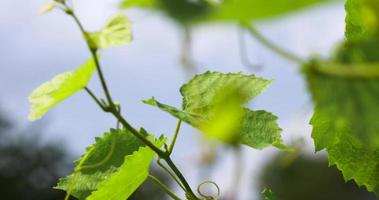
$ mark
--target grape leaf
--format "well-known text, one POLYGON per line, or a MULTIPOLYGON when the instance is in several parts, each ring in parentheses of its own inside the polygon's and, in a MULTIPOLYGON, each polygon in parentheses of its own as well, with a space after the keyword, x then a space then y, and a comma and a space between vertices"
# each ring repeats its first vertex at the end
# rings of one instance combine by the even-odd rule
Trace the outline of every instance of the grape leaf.
POLYGON ((346 41, 342 44, 333 60, 334 65, 315 62, 307 65, 305 70, 310 90, 314 99, 315 111, 310 123, 313 127, 312 135, 317 151, 324 149, 328 152, 330 164, 337 166, 347 181, 352 179, 360 186, 365 186, 368 190, 379 194, 379 125, 377 121, 379 110, 378 96, 379 92, 379 79, 376 75, 379 50, 377 45, 378 40, 376 27, 378 22, 379 1, 359 0, 347 0, 345 7, 347 12, 346 23, 346 41), (336 76, 336 72, 344 72, 342 76, 336 76), (322 71, 317 71, 320 65, 324 65, 322 71), (327 73, 329 68, 335 73, 327 73))
POLYGON ((93 49, 94 48, 98 48, 103 49, 111 47, 114 47, 130 43, 132 40, 132 35, 131 24, 129 20, 126 16, 122 14, 118 14, 111 18, 107 23, 100 31, 91 33, 89 35, 90 43, 93 49))
MULTIPOLYGON (((128 198, 145 180, 148 176, 149 172, 149 167, 155 155, 155 153, 148 147, 140 147, 140 149, 132 154, 125 157, 124 163, 120 166, 118 171, 110 176, 109 178, 98 185, 97 190, 92 193, 87 199, 90 200, 101 200, 105 199, 120 200, 124 200, 128 198)), ((162 137, 155 142, 155 146, 161 147, 166 140, 162 137)))
POLYGON ((368 36, 378 31, 377 29, 377 25, 379 22, 379 1, 375 0, 347 0, 345 6, 346 14, 346 29, 345 34, 348 41, 354 41, 359 40, 368 36))
POLYGON ((379 133, 379 125, 377 122, 379 110, 379 103, 378 99, 379 89, 379 78, 347 78, 331 76, 326 74, 319 73, 308 69, 307 74, 308 83, 315 103, 315 111, 310 123, 313 127, 312 135, 317 151, 324 149, 328 152, 330 165, 335 165, 341 170, 346 180, 354 179, 357 184, 361 186, 365 186, 369 191, 379 192, 379 133))
POLYGON ((31 106, 31 110, 29 116, 28 115, 29 120, 35 120, 39 119, 50 109, 60 102, 64 100, 68 97, 72 95, 86 86, 90 79, 96 66, 92 57, 83 65, 79 68, 74 71, 65 72, 56 76, 51 80, 41 85, 30 94, 29 99, 31 106))
POLYGON ((271 1, 263 0, 228 0, 221 4, 220 4, 218 9, 215 9, 211 18, 218 20, 239 20, 245 21, 261 19, 265 19, 287 14, 296 11, 312 6, 322 3, 334 1, 332 0, 298 0, 294 1, 290 0, 269 0, 271 1))
POLYGON ((174 0, 176 1, 168 0, 123 0, 121 4, 121 8, 126 8, 137 7, 146 9, 150 9, 162 12, 163 13, 180 24, 185 24, 191 23, 198 20, 202 17, 207 15, 212 9, 211 5, 208 1, 204 0, 193 1, 189 0, 174 0))
POLYGON ((207 72, 203 74, 198 75, 188 83, 182 86, 180 90, 183 97, 183 110, 160 103, 153 98, 143 102, 156 107, 169 113, 173 116, 180 119, 194 127, 199 129, 208 136, 212 137, 231 144, 240 143, 259 149, 272 145, 282 149, 287 149, 282 143, 280 136, 281 130, 276 122, 276 117, 269 113, 262 111, 252 111, 241 106, 265 90, 271 81, 253 76, 244 75, 241 73, 233 73, 225 74, 214 72, 207 72))
POLYGON ((220 2, 216 1, 204 0, 199 1, 181 0, 174 1, 168 0, 123 0, 120 6, 124 8, 136 7, 160 10, 161 11, 175 20, 180 22, 192 20, 195 21, 231 21, 245 21, 270 18, 280 16, 322 3, 331 2, 335 0, 299 0, 295 1, 285 0, 273 0, 269 1, 261 0, 228 0, 220 2))
MULTIPOLYGON (((133 160, 133 153, 144 147, 144 144, 131 133, 125 129, 120 130, 112 129, 100 138, 96 138, 96 142, 91 147, 87 148, 87 152, 76 162, 75 170, 73 174, 64 178, 61 178, 56 189, 64 190, 79 199, 85 199, 91 195, 91 193, 99 189, 98 185, 108 180, 121 170, 121 167, 125 165, 129 165, 125 158, 128 157, 128 160, 133 160)), ((140 132, 146 136, 145 132, 142 128, 140 132)), ((148 136, 149 140, 153 140, 153 136, 148 136)), ((159 141, 163 139, 161 137, 159 141)))

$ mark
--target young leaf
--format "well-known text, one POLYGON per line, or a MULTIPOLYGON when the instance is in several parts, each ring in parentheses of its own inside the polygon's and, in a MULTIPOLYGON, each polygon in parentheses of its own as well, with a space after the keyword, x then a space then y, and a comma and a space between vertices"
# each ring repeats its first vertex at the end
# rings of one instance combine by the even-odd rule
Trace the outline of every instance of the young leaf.
MULTIPOLYGON (((110 180, 122 171, 127 174, 135 174, 134 171, 129 172, 125 170, 123 166, 132 166, 135 155, 139 155, 139 150, 145 148, 143 143, 131 133, 125 129, 119 130, 111 129, 110 132, 104 134, 104 136, 100 138, 96 138, 96 143, 87 149, 87 151, 76 163, 75 170, 73 174, 64 178, 61 178, 56 189, 64 190, 79 199, 87 199, 94 191, 99 190, 100 185, 110 180)), ((138 186, 137 182, 134 182, 135 185, 130 185, 126 186, 126 184, 120 185, 123 187, 122 191, 129 190, 126 192, 134 192, 131 189, 138 186)), ((165 138, 161 138, 154 144, 160 145, 165 138)), ((149 136, 149 140, 153 140, 153 136, 149 136)), ((101 190, 105 189, 102 185, 101 190)), ((122 175, 126 177, 131 175, 122 175)), ((105 187, 107 191, 110 188, 105 187)), ((142 129, 140 132, 145 133, 142 129)), ((143 155, 148 156, 144 152, 143 155)), ((146 152, 146 149, 141 151, 146 152)))
MULTIPOLYGON (((86 200, 101 200, 105 199, 118 200, 124 200, 128 198, 145 180, 148 176, 149 172, 149 167, 155 155, 155 153, 148 147, 140 147, 138 151, 135 152, 131 155, 126 156, 124 163, 120 166, 118 171, 111 175, 109 178, 98 185, 97 190, 92 193, 86 200)), ((160 147, 165 143, 165 138, 161 137, 155 143, 156 147, 160 147)))
POLYGON ((129 20, 125 15, 119 14, 110 19, 105 26, 101 30, 97 32, 91 33, 89 35, 90 42, 92 47, 95 48, 105 49, 106 48, 119 46, 130 43, 132 40, 132 35, 131 24, 129 20))
POLYGON ((211 72, 207 72, 203 74, 198 75, 188 83, 182 86, 180 90, 183 97, 183 110, 178 109, 161 103, 157 101, 153 98, 144 102, 150 105, 157 107, 166 112, 201 130, 206 135, 231 144, 242 143, 257 149, 261 149, 269 145, 273 145, 284 150, 285 148, 280 138, 280 134, 281 130, 276 123, 276 117, 268 113, 261 111, 254 112, 242 107, 242 105, 262 92, 269 85, 270 81, 252 76, 244 75, 240 73, 232 73, 226 74, 211 72))
POLYGON ((126 155, 130 155, 145 145, 141 142, 128 131, 124 129, 120 130, 111 129, 110 131, 106 133, 101 137, 97 137, 95 142, 92 146, 88 147, 86 152, 76 163, 75 172, 70 176, 60 179, 57 188, 70 192, 74 196, 79 199, 84 199, 96 189, 97 185, 108 177, 118 169, 122 164, 126 155))
POLYGON ((86 86, 90 79, 96 66, 94 61, 91 57, 84 65, 74 71, 65 72, 56 76, 51 80, 41 85, 30 94, 29 99, 31 106, 31 110, 29 116, 29 120, 35 120, 39 119, 50 109, 63 100, 72 95, 86 86))

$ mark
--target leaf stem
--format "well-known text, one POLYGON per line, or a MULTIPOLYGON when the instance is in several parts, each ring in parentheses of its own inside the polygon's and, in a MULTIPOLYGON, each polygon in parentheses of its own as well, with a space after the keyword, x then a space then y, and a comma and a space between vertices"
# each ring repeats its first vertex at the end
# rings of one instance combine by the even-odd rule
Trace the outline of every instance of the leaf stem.
POLYGON ((247 22, 241 22, 241 26, 245 27, 253 37, 254 37, 260 42, 267 47, 279 55, 280 55, 285 58, 299 64, 301 64, 305 63, 305 60, 299 56, 296 55, 278 46, 274 43, 268 39, 262 34, 251 24, 247 22))
POLYGON ((106 111, 106 107, 94 94, 88 87, 83 88, 85 89, 85 90, 90 96, 99 106, 104 111, 106 111))
POLYGON ((174 147, 179 133, 181 126, 182 120, 179 119, 177 123, 176 130, 175 130, 173 138, 171 142, 168 150, 169 154, 172 154, 173 150, 174 147))
POLYGON ((82 24, 76 15, 72 8, 71 8, 64 3, 63 5, 65 6, 67 14, 72 17, 78 26, 84 38, 94 60, 98 74, 103 89, 107 100, 109 105, 112 106, 114 105, 113 101, 111 96, 107 85, 105 79, 103 72, 101 68, 99 60, 97 54, 97 48, 92 46, 91 43, 88 32, 85 30, 82 24))
POLYGON ((174 173, 170 171, 167 167, 162 164, 160 160, 162 159, 158 158, 157 161, 158 166, 160 166, 165 172, 169 174, 172 179, 184 190, 185 190, 184 186, 181 183, 177 178, 174 173))
POLYGON ((181 200, 175 193, 168 188, 168 186, 167 186, 156 177, 152 175, 148 174, 150 175, 148 176, 152 181, 154 183, 158 186, 172 198, 172 199, 177 200, 181 200))

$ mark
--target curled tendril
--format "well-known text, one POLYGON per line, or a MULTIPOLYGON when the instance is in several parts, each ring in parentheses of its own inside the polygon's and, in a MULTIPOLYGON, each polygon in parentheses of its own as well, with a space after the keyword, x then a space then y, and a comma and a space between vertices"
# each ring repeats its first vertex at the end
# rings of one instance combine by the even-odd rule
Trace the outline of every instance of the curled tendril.
POLYGON ((220 189, 217 183, 213 181, 210 180, 206 180, 204 181, 198 185, 197 190, 197 191, 202 198, 204 198, 204 200, 218 200, 220 197, 220 189), (216 196, 212 196, 204 194, 205 193, 201 191, 201 189, 204 185, 208 184, 215 186, 215 187, 217 191, 217 192, 216 196))

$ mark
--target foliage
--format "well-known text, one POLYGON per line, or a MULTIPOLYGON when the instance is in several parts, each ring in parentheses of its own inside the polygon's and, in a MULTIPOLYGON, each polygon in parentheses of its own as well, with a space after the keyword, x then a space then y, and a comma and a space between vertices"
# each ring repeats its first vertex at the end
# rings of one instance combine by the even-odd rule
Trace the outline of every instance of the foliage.
MULTIPOLYGON (((253 111, 246 107, 247 103, 265 90, 272 81, 241 73, 230 73, 208 72, 197 75, 179 89, 183 99, 181 109, 161 103, 152 98, 143 102, 167 112, 179 120, 173 139, 167 145, 165 136, 155 138, 143 129, 137 130, 122 116, 120 104, 114 102, 108 88, 98 57, 98 50, 130 43, 132 39, 130 20, 125 16, 119 14, 110 19, 103 28, 96 32, 89 32, 84 29, 71 6, 64 0, 56 0, 43 8, 43 13, 59 7, 76 22, 86 41, 92 56, 90 60, 77 70, 61 74, 36 89, 29 98, 32 106, 29 118, 35 120, 40 118, 55 105, 82 89, 87 92, 103 111, 115 117, 122 128, 113 129, 95 142, 77 162, 73 174, 61 179, 57 188, 67 191, 66 200, 71 195, 81 199, 126 199, 149 177, 153 177, 148 169, 155 156, 160 167, 171 176, 183 191, 187 199, 195 200, 199 199, 171 158, 182 121, 201 131, 205 136, 217 139, 227 144, 235 146, 243 144, 259 150, 273 145, 282 150, 291 150, 283 144, 280 134, 281 129, 278 125, 276 116, 266 111, 253 111), (100 99, 86 86, 96 68, 106 100, 100 99)), ((346 39, 329 60, 311 59, 308 63, 277 47, 262 35, 249 23, 253 20, 266 19, 284 15, 328 0, 306 0, 292 1, 274 0, 269 2, 261 0, 227 0, 221 1, 201 0, 197 1, 183 0, 126 0, 121 4, 125 8, 137 6, 161 11, 185 28, 197 22, 233 21, 243 25, 262 43, 276 52, 302 65, 315 105, 315 110, 311 122, 313 128, 312 135, 317 151, 324 149, 328 152, 330 164, 341 170, 346 180, 352 179, 360 186, 364 186, 370 191, 379 192, 379 142, 377 116, 379 112, 378 98, 379 86, 379 50, 377 45, 379 40, 379 0, 346 0, 346 39)), ((151 179, 173 199, 181 199, 156 178, 151 179)), ((274 198, 270 189, 263 192, 267 200, 274 198)))
POLYGON ((286 148, 282 143, 280 136, 281 131, 276 122, 277 117, 265 111, 253 111, 241 106, 258 95, 266 89, 271 81, 260 78, 250 75, 244 75, 240 73, 233 73, 225 74, 214 72, 207 72, 196 76, 190 81, 181 87, 180 91, 183 97, 182 110, 160 103, 153 98, 143 102, 157 107, 201 130, 208 136, 216 138, 231 144, 240 143, 245 144, 254 148, 261 149, 270 145, 285 149, 286 148))

